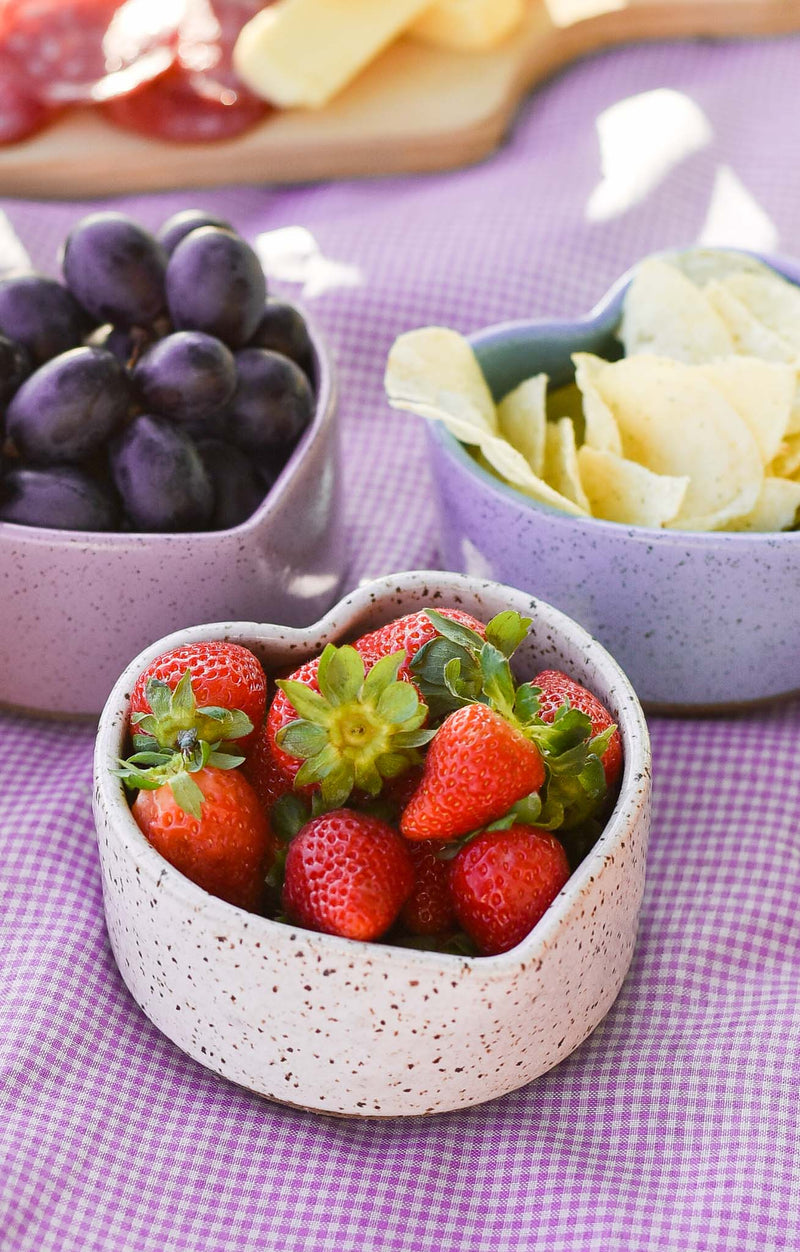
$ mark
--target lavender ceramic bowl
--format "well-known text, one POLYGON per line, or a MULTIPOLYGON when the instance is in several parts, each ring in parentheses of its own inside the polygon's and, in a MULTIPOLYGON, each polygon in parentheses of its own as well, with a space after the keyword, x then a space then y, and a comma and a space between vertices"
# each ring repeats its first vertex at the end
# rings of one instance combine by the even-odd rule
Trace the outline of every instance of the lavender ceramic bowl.
MULTIPOLYGON (((794 694, 800 690, 800 532, 772 534, 694 533, 636 527, 568 516, 524 497, 480 467, 439 422, 427 428, 438 501, 444 562, 452 569, 505 581, 544 598, 576 619, 607 647, 625 670, 642 702, 652 711, 694 713, 723 711, 794 694)), ((630 272, 587 317, 568 322, 536 321, 506 323, 477 333, 471 340, 493 391, 499 398, 533 373, 546 372, 557 387, 573 378, 570 355, 577 350, 615 358, 620 352, 615 336, 630 272)), ((800 264, 762 259, 791 281, 800 284, 800 264)))
POLYGON ((315 620, 340 594, 344 570, 344 549, 339 491, 338 430, 335 411, 335 387, 330 363, 318 335, 310 325, 318 384, 317 413, 266 499, 245 523, 225 531, 171 534, 81 533, 0 523, 0 705, 59 715, 97 715, 122 667, 154 637, 204 621, 265 618, 295 627, 315 620))
POLYGON ((178 1046, 208 1068, 271 1099, 329 1113, 364 1116, 429 1114, 480 1103, 522 1086, 569 1055, 603 1019, 619 990, 632 957, 644 879, 650 804, 650 756, 647 729, 636 696, 621 669, 595 640, 562 613, 514 589, 457 575, 423 572, 388 577, 361 587, 306 631, 243 622, 193 628, 160 641, 138 656, 116 683, 101 718, 95 752, 95 811, 108 933, 121 975, 143 1012, 178 1046), (346 940, 295 928, 244 912, 202 891, 165 862, 140 833, 117 779, 109 772, 125 743, 130 688, 143 667, 162 650, 185 641, 223 637, 253 648, 269 672, 300 663, 332 640, 345 640, 425 605, 458 606, 484 619, 509 606, 534 618, 531 633, 519 651, 519 673, 531 675, 542 666, 562 667, 590 686, 611 710, 622 732, 625 762, 620 795, 603 835, 530 935, 515 950, 490 958, 465 958, 346 940))

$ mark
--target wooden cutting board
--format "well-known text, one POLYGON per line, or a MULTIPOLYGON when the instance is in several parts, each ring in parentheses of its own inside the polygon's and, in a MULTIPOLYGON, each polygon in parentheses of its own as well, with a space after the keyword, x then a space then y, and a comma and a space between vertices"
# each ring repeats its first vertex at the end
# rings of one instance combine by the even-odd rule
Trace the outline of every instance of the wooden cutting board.
POLYGON ((149 140, 113 127, 92 111, 75 111, 30 141, 0 149, 0 194, 41 197, 79 197, 180 187, 208 187, 231 183, 283 183, 340 177, 427 171, 462 166, 486 156, 502 140, 519 104, 532 87, 575 58, 618 43, 679 37, 768 35, 800 30, 800 0, 532 0, 525 23, 503 46, 484 54, 451 53, 403 38, 389 48, 345 91, 322 110, 278 112, 239 139, 211 145, 175 145, 149 140))

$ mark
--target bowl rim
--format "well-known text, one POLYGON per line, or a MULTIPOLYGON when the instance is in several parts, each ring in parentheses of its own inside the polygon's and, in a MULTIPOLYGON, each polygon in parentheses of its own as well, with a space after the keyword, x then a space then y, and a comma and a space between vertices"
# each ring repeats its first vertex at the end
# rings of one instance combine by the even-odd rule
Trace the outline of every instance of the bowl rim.
POLYGON ((306 455, 321 439, 334 421, 337 401, 337 385, 332 355, 325 339, 314 321, 300 305, 294 303, 306 323, 312 347, 316 379, 316 391, 313 417, 263 500, 250 516, 236 526, 224 529, 179 531, 91 531, 39 527, 0 520, 0 542, 6 533, 20 543, 84 547, 88 544, 96 548, 114 549, 135 543, 189 539, 193 543, 209 543, 227 536, 245 536, 268 525, 274 514, 280 510, 283 500, 306 455))
MULTIPOLYGON (((496 493, 503 499, 562 522, 569 526, 581 526, 618 536, 624 533, 650 543, 680 543, 706 547, 720 542, 729 544, 800 543, 800 530, 763 532, 682 530, 677 528, 659 528, 614 522, 605 519, 572 515, 547 504, 533 500, 487 471, 470 456, 465 446, 452 435, 439 420, 425 419, 430 438, 446 456, 468 474, 477 477, 487 491, 496 493)), ((466 336, 480 359, 480 349, 498 344, 511 335, 530 335, 533 340, 541 340, 555 333, 561 335, 580 330, 613 330, 621 315, 624 296, 642 260, 656 258, 665 259, 690 252, 725 253, 743 255, 758 261, 795 285, 800 287, 800 261, 787 257, 735 247, 698 247, 670 248, 651 253, 629 267, 613 284, 588 313, 567 320, 548 318, 516 319, 492 324, 466 336)))
POLYGON ((251 934, 258 938, 301 939, 313 949, 322 945, 345 956, 356 951, 415 967, 445 962, 444 969, 453 969, 452 961, 500 979, 509 969, 527 965, 533 951, 552 942, 569 911, 608 856, 649 811, 651 756, 649 732, 641 705, 625 672, 601 644, 568 615, 533 596, 497 582, 443 571, 415 570, 367 581, 345 596, 317 622, 303 629, 248 622, 213 623, 171 633, 149 646, 130 662, 114 685, 100 718, 95 743, 93 767, 95 800, 132 863, 149 867, 161 890, 216 925, 245 918, 251 934), (579 646, 589 665, 600 669, 613 684, 620 708, 619 726, 624 745, 624 763, 619 795, 600 837, 532 930, 516 947, 497 955, 472 957, 349 939, 295 927, 247 911, 209 894, 170 865, 146 840, 131 813, 122 784, 109 770, 127 724, 130 689, 145 665, 161 653, 181 643, 234 636, 236 641, 254 627, 301 645, 308 639, 328 635, 333 639, 349 635, 348 627, 363 611, 401 592, 412 592, 431 583, 446 596, 483 590, 510 596, 546 618, 548 627, 579 646))

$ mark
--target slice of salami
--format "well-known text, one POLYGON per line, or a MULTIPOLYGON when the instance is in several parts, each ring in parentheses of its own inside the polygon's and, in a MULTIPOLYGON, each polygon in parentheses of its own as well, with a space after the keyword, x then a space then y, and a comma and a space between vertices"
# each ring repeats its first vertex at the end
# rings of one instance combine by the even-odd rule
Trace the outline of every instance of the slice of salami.
POLYGON ((31 95, 22 77, 18 75, 12 63, 0 53, 0 145, 15 143, 31 135, 43 127, 53 117, 53 111, 31 95))
POLYGON ((176 58, 180 28, 190 0, 83 0, 6 0, 0 19, 0 50, 14 65, 33 95, 48 106, 104 100, 132 91, 166 71, 176 58))
POLYGON ((209 98, 216 96, 222 102, 229 102, 231 90, 241 98, 249 98, 253 103, 258 98, 241 83, 233 68, 233 49, 242 27, 266 5, 263 0, 195 0, 195 6, 188 14, 179 51, 179 62, 184 70, 194 75, 193 81, 195 88, 209 98))
POLYGON ((215 89, 208 91, 201 74, 192 74, 175 67, 156 81, 129 95, 108 102, 104 107, 105 115, 116 124, 149 136, 181 143, 215 142, 235 137, 260 121, 270 110, 265 102, 242 90, 228 88, 222 95, 215 89))

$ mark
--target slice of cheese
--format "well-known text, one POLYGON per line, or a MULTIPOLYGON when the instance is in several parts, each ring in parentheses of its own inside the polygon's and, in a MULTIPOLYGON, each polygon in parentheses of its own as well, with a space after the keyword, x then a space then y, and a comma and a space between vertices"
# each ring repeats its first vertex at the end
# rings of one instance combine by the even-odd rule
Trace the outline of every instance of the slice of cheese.
POLYGON ((503 41, 521 22, 525 8, 525 0, 438 0, 415 21, 407 33, 415 38, 454 50, 467 51, 488 50, 503 41))
POLYGON ((240 78, 255 93, 279 107, 321 107, 348 84, 357 73, 403 31, 430 5, 430 0, 279 0, 251 19, 241 30, 234 49, 233 65, 240 78))

